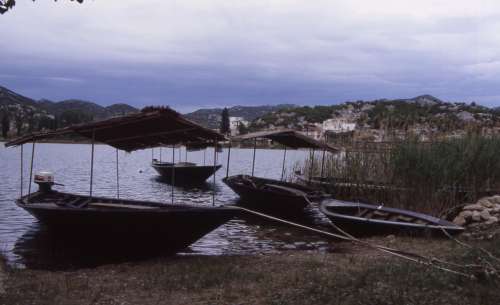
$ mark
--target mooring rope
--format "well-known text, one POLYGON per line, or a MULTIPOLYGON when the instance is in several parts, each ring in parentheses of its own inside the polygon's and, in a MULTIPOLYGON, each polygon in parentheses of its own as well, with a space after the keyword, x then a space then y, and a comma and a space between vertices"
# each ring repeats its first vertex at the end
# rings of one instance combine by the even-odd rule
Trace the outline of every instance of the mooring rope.
MULTIPOLYGON (((243 208, 239 208, 242 210, 249 213, 297 227, 316 232, 325 235, 346 241, 350 241, 366 245, 378 250, 418 263, 432 267, 440 270, 452 273, 476 280, 477 276, 470 275, 457 271, 435 265, 437 263, 473 270, 476 274, 484 274, 488 280, 490 274, 494 274, 498 276, 497 270, 488 262, 479 260, 476 264, 466 265, 462 265, 448 262, 434 258, 430 258, 416 253, 394 249, 378 245, 372 244, 368 242, 357 239, 348 234, 336 226, 331 221, 331 225, 345 236, 340 235, 324 231, 298 224, 247 209, 243 208)), ((307 197, 303 196, 310 205, 310 202, 307 197)))

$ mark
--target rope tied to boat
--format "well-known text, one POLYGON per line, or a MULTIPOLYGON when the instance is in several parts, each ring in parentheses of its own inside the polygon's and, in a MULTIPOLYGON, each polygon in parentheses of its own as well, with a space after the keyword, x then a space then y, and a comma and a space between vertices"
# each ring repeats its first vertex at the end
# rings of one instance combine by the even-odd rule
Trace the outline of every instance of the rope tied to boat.
MULTIPOLYGON (((342 230, 330 222, 333 227, 346 236, 340 235, 312 228, 291 222, 254 211, 243 208, 240 208, 241 210, 263 217, 315 232, 346 241, 356 242, 390 254, 399 257, 421 264, 425 265, 447 272, 456 274, 474 280, 484 279, 489 280, 491 275, 498 275, 497 271, 488 261, 478 260, 477 264, 463 265, 457 264, 437 259, 438 258, 431 258, 415 253, 372 244, 368 242, 357 239, 342 230), (435 264, 437 263, 462 268, 474 271, 475 275, 471 275, 439 266, 435 264)), ((304 198, 310 205, 311 203, 307 197, 303 195, 304 198)), ((446 232, 448 236, 450 235, 446 232)))

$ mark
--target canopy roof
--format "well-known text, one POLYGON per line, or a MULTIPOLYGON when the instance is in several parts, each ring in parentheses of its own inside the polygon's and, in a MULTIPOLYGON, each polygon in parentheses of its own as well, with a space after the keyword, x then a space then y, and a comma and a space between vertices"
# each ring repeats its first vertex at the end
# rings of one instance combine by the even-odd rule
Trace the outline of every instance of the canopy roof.
POLYGON ((147 107, 136 113, 132 113, 73 125, 67 127, 54 130, 32 133, 6 143, 5 146, 16 146, 73 132, 92 139, 94 133, 94 137, 95 141, 105 143, 113 147, 129 152, 138 150, 166 145, 195 142, 214 141, 229 141, 226 137, 219 133, 201 126, 195 123, 181 117, 179 113, 171 109, 168 107, 147 107))
POLYGON ((336 153, 340 151, 340 150, 330 145, 323 142, 319 141, 293 130, 277 130, 272 131, 268 131, 252 133, 244 135, 232 137, 230 139, 235 142, 243 140, 252 139, 262 137, 267 138, 271 140, 292 148, 294 149, 303 148, 308 148, 319 149, 328 151, 332 153, 336 153))

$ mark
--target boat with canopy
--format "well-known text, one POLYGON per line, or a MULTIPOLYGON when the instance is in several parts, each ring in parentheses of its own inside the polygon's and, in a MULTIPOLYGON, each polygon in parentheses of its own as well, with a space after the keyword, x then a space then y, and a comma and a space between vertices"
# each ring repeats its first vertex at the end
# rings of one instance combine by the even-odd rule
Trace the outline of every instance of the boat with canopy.
MULTIPOLYGON (((94 242, 104 244, 111 241, 116 245, 133 248, 153 248, 169 254, 175 254, 239 214, 239 208, 222 206, 191 206, 180 204, 174 204, 174 187, 172 186, 172 203, 142 201, 120 198, 118 182, 117 184, 117 197, 113 198, 93 196, 93 182, 94 146, 97 141, 116 148, 117 163, 117 181, 118 181, 118 149, 127 152, 163 146, 190 143, 228 141, 223 135, 182 118, 180 114, 168 107, 147 107, 138 112, 77 124, 64 128, 32 133, 5 143, 6 147, 21 146, 21 196, 15 203, 35 217, 58 236, 74 240, 80 237, 90 238, 94 242), (92 146, 90 166, 89 191, 88 195, 81 195, 53 190, 52 187, 55 183, 54 174, 49 172, 36 173, 34 181, 39 185, 39 191, 31 192, 33 162, 36 142, 71 133, 71 131, 92 140, 92 146), (25 143, 32 143, 30 178, 28 194, 23 194, 22 179, 22 150, 25 143)), ((212 205, 215 205, 215 188, 212 205)))
POLYGON ((238 194, 243 201, 251 207, 274 214, 291 214, 299 212, 309 205, 309 203, 322 199, 325 194, 318 189, 310 186, 284 181, 284 176, 287 147, 294 149, 307 148, 314 150, 323 150, 323 152, 337 153, 338 149, 323 142, 316 140, 292 130, 277 130, 253 133, 241 136, 231 137, 231 142, 236 142, 246 140, 254 140, 254 151, 252 169, 251 175, 242 175, 228 176, 229 162, 229 155, 226 176, 222 181, 230 187, 234 192, 238 194), (254 177, 254 172, 256 153, 257 138, 265 138, 278 143, 285 145, 281 180, 276 180, 259 177, 254 177))

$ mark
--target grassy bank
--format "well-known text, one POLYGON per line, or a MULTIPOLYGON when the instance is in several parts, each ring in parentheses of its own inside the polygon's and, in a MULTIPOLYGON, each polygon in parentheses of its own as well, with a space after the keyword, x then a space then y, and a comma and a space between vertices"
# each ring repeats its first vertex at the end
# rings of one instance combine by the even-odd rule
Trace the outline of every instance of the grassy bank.
MULTIPOLYGON (((323 170, 323 177, 334 177, 335 181, 330 184, 327 189, 334 198, 388 206, 439 216, 452 212, 454 208, 466 202, 472 202, 486 196, 491 196, 490 190, 500 190, 500 137, 487 138, 483 136, 474 135, 457 139, 449 139, 433 143, 422 142, 416 137, 390 144, 382 143, 371 143, 362 150, 348 152, 341 155, 331 155, 327 157, 324 166, 321 162, 321 158, 317 153, 311 164, 311 158, 297 164, 294 168, 307 174, 320 175, 323 170)), ((358 147, 363 143, 357 143, 358 147)))
MULTIPOLYGON (((156 304, 191 304, 195 303, 212 304, 409 304, 496 304, 500 297, 498 276, 492 277, 490 281, 480 282, 455 274, 390 256, 367 247, 345 242, 332 247, 327 253, 309 253, 302 251, 290 251, 279 254, 258 256, 209 256, 193 257, 179 256, 138 263, 102 266, 98 268, 59 272, 17 269, 3 265, 5 275, 4 286, 5 293, 0 295, 0 304, 142 304, 146 302, 156 304)), ((412 251, 461 264, 472 264, 482 255, 477 249, 467 250, 459 249, 453 241, 399 237, 395 238, 373 238, 366 241, 412 251)), ((497 240, 475 244, 489 250, 495 255, 500 255, 500 244, 497 240)))

